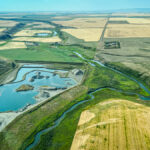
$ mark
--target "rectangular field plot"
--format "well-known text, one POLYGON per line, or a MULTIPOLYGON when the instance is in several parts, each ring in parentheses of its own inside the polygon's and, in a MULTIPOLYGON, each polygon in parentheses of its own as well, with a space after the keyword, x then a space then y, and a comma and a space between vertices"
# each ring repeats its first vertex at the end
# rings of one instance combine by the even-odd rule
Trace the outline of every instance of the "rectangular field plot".
POLYGON ((149 150, 150 144, 149 140, 150 138, 149 123, 150 125, 150 108, 147 106, 126 100, 122 100, 118 99, 114 100, 112 99, 98 104, 92 107, 88 110, 86 110, 81 114, 77 129, 74 138, 71 148, 71 150, 93 150, 91 149, 98 150, 127 150, 125 149, 131 150, 135 149, 134 150, 138 149, 143 150, 149 150))
POLYGON ((10 21, 0 20, 0 27, 12 27, 16 25, 17 23, 18 25, 18 22, 12 21, 10 21))
POLYGON ((36 42, 49 43, 61 42, 61 39, 60 38, 56 36, 57 37, 40 38, 36 37, 18 37, 13 39, 13 41, 17 41, 30 42, 36 42))
POLYGON ((27 30, 23 30, 15 34, 14 36, 33 36, 39 33, 49 33, 47 34, 53 33, 51 31, 47 30, 33 30, 25 29, 27 30))
POLYGON ((54 23, 59 24, 63 26, 69 27, 80 28, 95 28, 104 27, 107 21, 107 19, 105 18, 77 18, 72 20, 66 21, 54 21, 54 23))
POLYGON ((103 28, 85 28, 83 29, 63 29, 62 31, 66 32, 79 39, 81 39, 87 42, 92 41, 96 41, 100 40, 101 35, 103 31, 103 28))
POLYGON ((110 18, 110 21, 126 21, 131 24, 150 24, 150 19, 142 18, 110 18))
POLYGON ((105 36, 103 37, 108 38, 131 38, 136 37, 134 38, 138 37, 136 38, 141 37, 150 37, 150 26, 148 25, 137 25, 125 24, 127 25, 121 24, 117 24, 115 25, 109 24, 105 32, 105 36))
POLYGON ((0 50, 14 49, 21 48, 27 48, 25 43, 23 42, 10 42, 2 46, 0 46, 0 50))

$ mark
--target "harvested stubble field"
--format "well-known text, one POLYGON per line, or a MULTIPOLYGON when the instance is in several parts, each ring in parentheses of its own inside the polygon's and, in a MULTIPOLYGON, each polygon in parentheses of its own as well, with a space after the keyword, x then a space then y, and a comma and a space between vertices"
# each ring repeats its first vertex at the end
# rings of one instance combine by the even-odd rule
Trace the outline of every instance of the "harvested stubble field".
POLYGON ((141 37, 150 37, 150 25, 141 25, 125 24, 109 24, 107 27, 105 34, 105 38, 126 38, 141 37))
MULTIPOLYGON (((27 48, 25 43, 23 42, 8 42, 8 43, 2 46, 0 46, 0 50, 5 50, 12 49, 23 48, 27 48)), ((2 42, 2 44, 3 44, 3 43, 2 42)))
POLYGON ((36 37, 21 37, 13 38, 13 41, 19 41, 32 42, 37 42, 48 43, 61 42, 61 39, 60 38, 56 36, 57 37, 40 38, 36 37))
POLYGON ((32 23, 28 23, 27 26, 32 26, 32 28, 38 28, 36 29, 40 28, 38 29, 47 28, 53 28, 55 27, 51 25, 46 23, 40 22, 34 22, 32 23))
POLYGON ((131 150, 135 149, 142 150, 148 150, 150 147, 150 134, 149 130, 150 118, 150 107, 145 106, 145 105, 125 100, 115 99, 111 99, 104 102, 97 104, 89 109, 85 111, 81 114, 80 119, 78 124, 78 128, 75 135, 71 148, 71 150, 92 150, 90 149, 99 150, 113 149, 115 150, 119 149, 120 150, 124 150, 126 149, 131 150))
POLYGON ((126 21, 131 24, 150 24, 150 19, 148 18, 149 19, 143 18, 110 18, 110 21, 126 21))
POLYGON ((16 25, 17 23, 18 25, 18 22, 12 21, 10 21, 0 20, 0 27, 12 27, 16 25))
POLYGON ((79 39, 81 39, 87 42, 94 41, 98 41, 100 38, 103 31, 103 28, 86 28, 82 29, 63 29, 62 31, 66 32, 79 39))
POLYGON ((104 27, 107 21, 107 19, 105 18, 76 18, 76 19, 65 21, 53 21, 54 23, 69 27, 80 28, 97 28, 104 27))
POLYGON ((34 36, 35 34, 42 33, 53 33, 51 31, 47 30, 36 30, 27 29, 20 31, 13 36, 34 36))

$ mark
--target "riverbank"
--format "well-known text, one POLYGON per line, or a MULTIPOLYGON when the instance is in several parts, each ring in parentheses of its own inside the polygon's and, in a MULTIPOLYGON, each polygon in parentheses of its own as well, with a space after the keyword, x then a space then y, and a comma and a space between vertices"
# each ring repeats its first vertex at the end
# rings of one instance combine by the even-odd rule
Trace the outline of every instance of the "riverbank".
MULTIPOLYGON (((109 69, 102 66, 96 65, 97 66, 92 66, 87 63, 84 70, 85 70, 84 77, 82 84, 62 93, 59 94, 55 96, 51 99, 34 108, 19 116, 11 123, 1 132, 0 139, 4 139, 0 142, 0 145, 2 145, 2 149, 6 144, 7 143, 9 143, 14 150, 16 150, 20 148, 25 148, 34 141, 34 136, 39 132, 42 130, 47 128, 53 125, 54 121, 58 119, 63 113, 75 104, 83 100, 88 98, 88 95, 89 91, 93 91, 98 88, 103 87, 107 88, 109 87, 113 87, 116 89, 120 89, 125 92, 129 91, 130 92, 137 93, 141 92, 142 89, 139 87, 137 83, 128 78, 109 69), (12 143, 12 142, 14 138, 18 141, 17 142, 16 144, 12 143), (10 136, 11 133, 11 138, 10 136)), ((105 94, 107 96, 110 91, 109 89, 105 94)), ((112 91, 112 93, 114 92, 116 91, 112 91)), ((67 128, 68 124, 66 124, 67 128)), ((128 95, 127 92, 126 95, 128 95)))

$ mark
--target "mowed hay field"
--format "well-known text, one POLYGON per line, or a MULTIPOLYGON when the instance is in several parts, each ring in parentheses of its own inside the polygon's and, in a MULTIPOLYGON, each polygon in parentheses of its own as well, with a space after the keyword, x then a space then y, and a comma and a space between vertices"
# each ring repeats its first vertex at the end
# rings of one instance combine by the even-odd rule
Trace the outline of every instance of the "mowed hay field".
POLYGON ((23 41, 28 42, 35 42, 48 43, 61 42, 61 39, 60 38, 56 36, 57 37, 40 38, 36 37, 21 37, 13 38, 13 41, 22 41, 25 42, 23 41))
POLYGON ((34 30, 27 29, 20 31, 13 36, 34 36, 35 34, 42 33, 53 33, 51 31, 47 30, 34 30))
POLYGON ((134 38, 139 37, 150 37, 150 25, 142 25, 126 24, 110 24, 106 27, 108 28, 106 29, 104 37, 107 38, 131 38, 136 37, 134 38))
POLYGON ((54 23, 59 24, 63 26, 69 27, 80 28, 101 28, 102 26, 102 29, 105 25, 107 21, 107 19, 105 18, 78 18, 74 19, 66 21, 53 21, 54 23))
POLYGON ((127 150, 125 149, 132 150, 149 150, 150 148, 150 132, 149 128, 150 122, 150 107, 130 101, 117 99, 111 99, 104 102, 102 102, 94 106, 88 110, 86 110, 81 114, 77 130, 75 134, 74 139, 72 143, 71 150, 109 150, 107 149, 114 150, 127 150))
MULTIPOLYGON (((8 42, 8 43, 2 46, 0 46, 0 50, 14 49, 21 48, 27 48, 25 43, 23 42, 8 42)), ((3 44, 3 43, 2 42, 2 44, 3 44)))
POLYGON ((63 32, 66 32, 79 39, 81 39, 87 42, 94 41, 98 41, 100 38, 103 31, 103 28, 83 28, 85 29, 81 28, 83 29, 62 29, 63 32))
POLYGON ((16 25, 17 23, 18 25, 18 22, 12 21, 10 21, 0 20, 0 27, 12 27, 16 25))

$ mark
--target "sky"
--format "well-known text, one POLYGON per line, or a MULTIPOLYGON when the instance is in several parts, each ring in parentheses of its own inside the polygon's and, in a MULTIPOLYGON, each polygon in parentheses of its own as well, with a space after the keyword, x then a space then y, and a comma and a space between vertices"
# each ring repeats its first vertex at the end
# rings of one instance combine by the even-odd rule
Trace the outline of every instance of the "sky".
POLYGON ((0 0, 0 11, 99 11, 110 10, 119 9, 138 8, 150 8, 150 0, 0 0))

